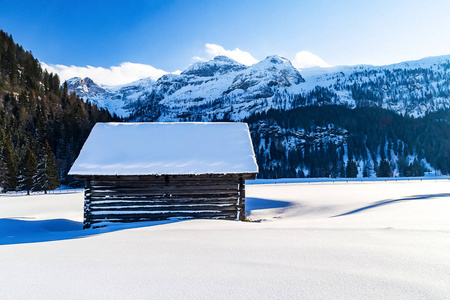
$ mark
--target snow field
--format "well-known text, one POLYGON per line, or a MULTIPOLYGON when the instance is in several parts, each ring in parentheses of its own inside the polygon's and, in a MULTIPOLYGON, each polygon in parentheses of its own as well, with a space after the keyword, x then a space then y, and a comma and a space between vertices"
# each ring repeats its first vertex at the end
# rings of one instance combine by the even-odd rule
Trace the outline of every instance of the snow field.
POLYGON ((101 229, 85 231, 78 230, 81 226, 83 194, 19 196, 0 196, 0 299, 59 298, 63 299, 98 298, 226 299, 240 298, 261 299, 448 299, 450 294, 450 183, 446 181, 405 181, 401 182, 255 184, 247 186, 247 205, 250 219, 260 222, 242 222, 211 220, 193 220, 126 225, 114 225, 101 229), (30 224, 25 226, 17 225, 12 221, 30 224))

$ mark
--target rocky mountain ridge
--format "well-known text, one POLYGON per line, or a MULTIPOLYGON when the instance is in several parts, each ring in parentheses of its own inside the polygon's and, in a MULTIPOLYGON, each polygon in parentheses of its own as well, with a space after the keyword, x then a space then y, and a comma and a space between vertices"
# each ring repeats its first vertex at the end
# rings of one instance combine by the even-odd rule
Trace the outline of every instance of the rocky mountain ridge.
POLYGON ((279 56, 269 56, 264 60, 251 66, 246 66, 224 56, 219 56, 210 61, 195 63, 180 74, 167 74, 155 81, 148 78, 120 86, 108 86, 97 84, 90 79, 73 78, 67 81, 69 91, 73 91, 79 96, 130 120, 145 121, 180 121, 195 120, 206 121, 218 119, 241 120, 254 113, 266 111, 271 108, 284 109, 313 105, 344 105, 349 107, 374 106, 391 110, 399 114, 417 117, 442 109, 450 108, 450 56, 433 57, 386 66, 373 66, 367 65, 304 69, 300 71, 293 67, 290 61, 279 56))

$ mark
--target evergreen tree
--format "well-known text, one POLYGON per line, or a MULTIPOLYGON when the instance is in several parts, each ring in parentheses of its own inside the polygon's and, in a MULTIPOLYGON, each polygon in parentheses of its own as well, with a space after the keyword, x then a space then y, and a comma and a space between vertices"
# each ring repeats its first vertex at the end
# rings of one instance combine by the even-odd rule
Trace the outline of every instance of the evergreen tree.
POLYGON ((353 160, 349 160, 347 164, 346 171, 346 177, 349 178, 356 178, 358 173, 357 165, 355 161, 353 160))
POLYGON ((10 139, 7 139, 6 142, 4 150, 5 155, 6 169, 6 179, 5 190, 13 191, 16 190, 17 186, 17 167, 18 169, 16 155, 13 148, 12 143, 10 139))
POLYGON ((30 190, 33 188, 34 178, 36 174, 37 170, 37 162, 34 154, 28 145, 26 151, 21 161, 19 166, 18 185, 19 190, 26 190, 28 195, 30 194, 30 190))
POLYGON ((381 161, 379 167, 378 166, 377 176, 380 177, 392 177, 392 173, 389 162, 385 159, 381 161))
POLYGON ((369 161, 368 161, 364 163, 363 173, 363 177, 369 177, 371 176, 373 167, 371 162, 369 161))
POLYGON ((424 168, 419 162, 416 157, 413 162, 409 167, 410 167, 410 176, 418 177, 420 176, 424 176, 424 168))
POLYGON ((2 192, 6 191, 7 179, 7 168, 6 163, 2 160, 0 158, 0 192, 2 192))
POLYGON ((48 190, 56 189, 59 185, 58 176, 56 166, 54 159, 53 153, 47 141, 46 142, 44 148, 42 149, 39 157, 39 161, 37 166, 37 170, 36 174, 34 178, 34 185, 33 190, 43 190, 46 194, 48 190))
POLYGON ((398 161, 397 164, 399 172, 399 176, 408 176, 408 169, 406 161, 406 158, 402 155, 398 157, 398 161))
POLYGON ((8 171, 6 162, 5 151, 6 153, 5 145, 4 132, 2 128, 0 128, 0 192, 2 192, 6 191, 7 179, 7 173, 8 171))

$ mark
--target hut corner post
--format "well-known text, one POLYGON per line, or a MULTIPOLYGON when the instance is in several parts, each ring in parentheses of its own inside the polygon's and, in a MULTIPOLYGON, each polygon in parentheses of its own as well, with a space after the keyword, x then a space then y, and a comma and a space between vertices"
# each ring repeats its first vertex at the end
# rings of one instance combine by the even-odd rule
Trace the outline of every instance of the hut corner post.
POLYGON ((240 221, 245 221, 245 181, 243 177, 241 175, 239 178, 239 186, 238 184, 239 193, 237 209, 237 219, 240 221))
POLYGON ((84 206, 84 214, 83 229, 87 229, 90 228, 91 224, 90 219, 90 213, 91 207, 90 209, 91 203, 91 178, 87 177, 89 178, 86 178, 85 197, 84 206))

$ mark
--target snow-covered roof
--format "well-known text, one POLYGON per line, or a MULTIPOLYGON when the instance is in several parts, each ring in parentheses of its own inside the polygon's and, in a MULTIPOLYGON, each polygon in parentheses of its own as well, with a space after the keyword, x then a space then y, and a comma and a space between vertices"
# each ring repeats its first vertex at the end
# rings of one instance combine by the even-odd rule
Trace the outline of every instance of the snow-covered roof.
POLYGON ((258 169, 247 123, 222 123, 189 122, 185 123, 97 123, 92 130, 79 155, 68 175, 162 175, 219 174, 242 173, 257 173, 258 169))

